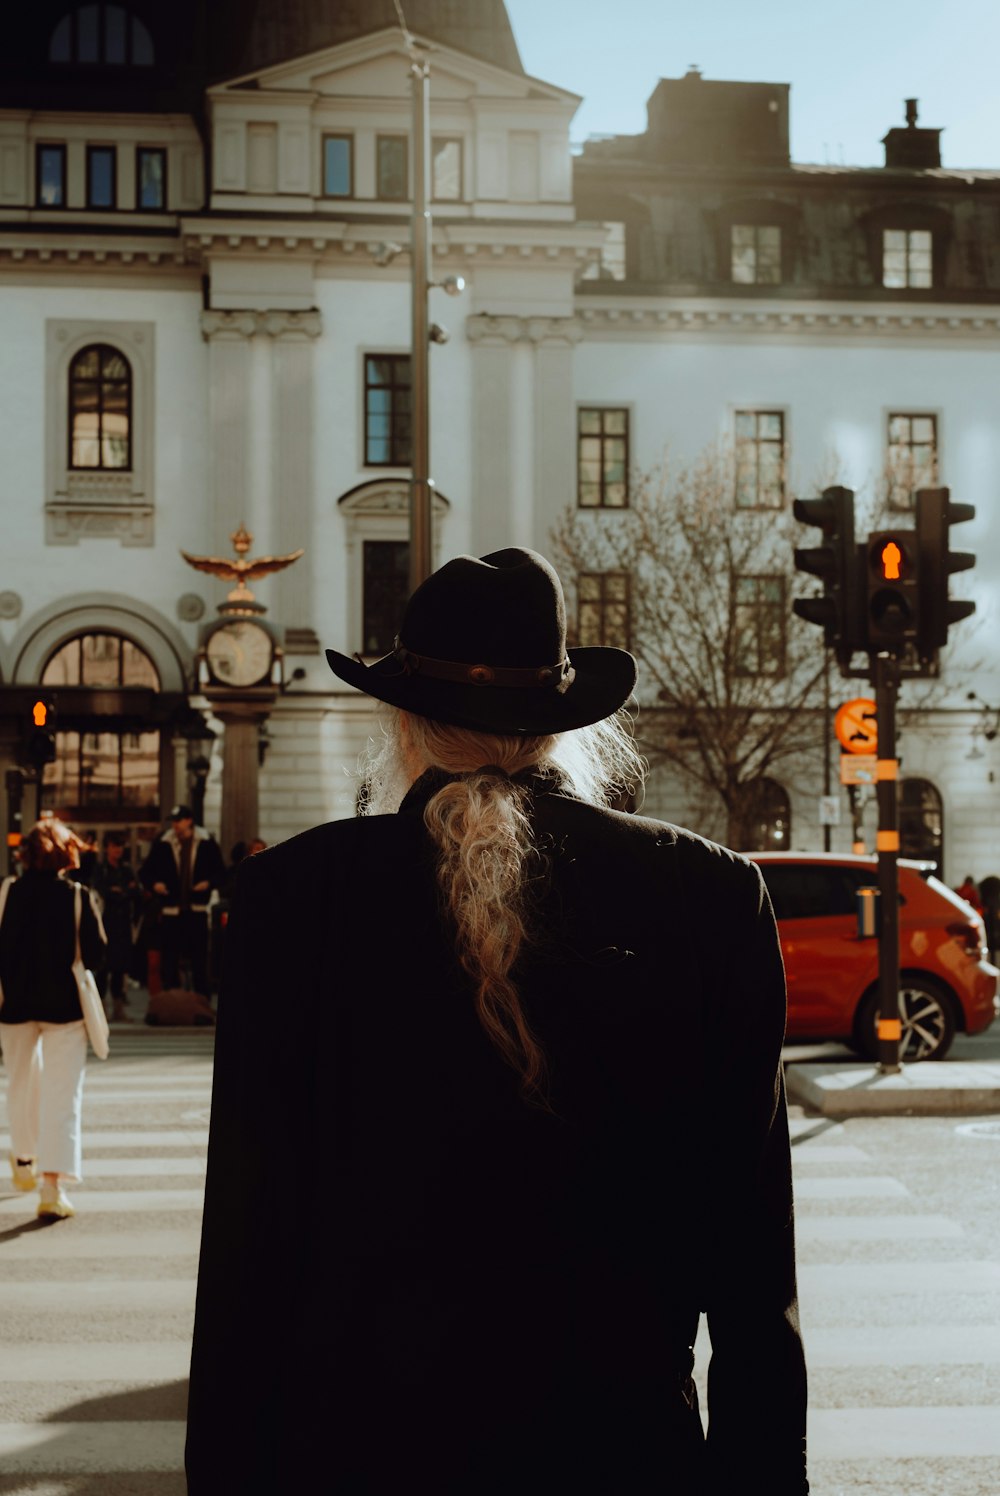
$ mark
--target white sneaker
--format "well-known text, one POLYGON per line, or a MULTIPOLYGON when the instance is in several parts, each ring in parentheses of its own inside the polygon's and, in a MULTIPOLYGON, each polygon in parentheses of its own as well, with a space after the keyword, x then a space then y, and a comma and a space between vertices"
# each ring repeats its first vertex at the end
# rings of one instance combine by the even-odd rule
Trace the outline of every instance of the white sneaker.
POLYGON ((33 1191, 37 1185, 36 1164, 34 1158, 23 1160, 17 1158, 15 1154, 10 1152, 10 1161, 13 1183, 16 1189, 24 1191, 33 1191))
POLYGON ((65 1194, 60 1183, 53 1185, 43 1181, 41 1188, 41 1194, 37 1214, 39 1218, 65 1219, 73 1216, 75 1212, 73 1205, 65 1194))

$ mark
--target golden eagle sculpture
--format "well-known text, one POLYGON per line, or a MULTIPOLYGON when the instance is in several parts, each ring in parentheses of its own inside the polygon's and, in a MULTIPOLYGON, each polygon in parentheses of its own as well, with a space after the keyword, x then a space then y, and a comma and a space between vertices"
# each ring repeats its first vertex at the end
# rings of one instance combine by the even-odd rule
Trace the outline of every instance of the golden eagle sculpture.
POLYGON ((191 555, 183 551, 179 552, 185 561, 195 569, 217 577, 223 581, 236 583, 219 611, 234 612, 264 612, 264 607, 257 600, 247 584, 251 581, 284 569, 305 554, 302 548, 283 556, 246 557, 253 542, 253 536, 242 521, 237 531, 230 537, 236 554, 235 559, 191 555))

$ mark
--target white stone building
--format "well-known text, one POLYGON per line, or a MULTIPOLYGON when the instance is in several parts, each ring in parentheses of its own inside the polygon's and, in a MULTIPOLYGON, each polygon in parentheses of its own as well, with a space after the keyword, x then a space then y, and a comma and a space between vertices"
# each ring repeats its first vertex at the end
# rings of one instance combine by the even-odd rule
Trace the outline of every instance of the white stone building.
MULTIPOLYGON (((260 835, 272 842, 326 818, 353 813, 355 760, 373 725, 368 703, 329 675, 322 645, 375 655, 388 646, 405 575, 408 438, 410 99, 407 50, 390 0, 357 6, 275 0, 82 5, 46 0, 19 21, 0 72, 0 424, 0 757, 7 772, 23 757, 27 707, 42 685, 58 697, 60 753, 45 798, 82 826, 128 825, 141 845, 174 799, 195 794, 210 752, 205 818, 218 831, 222 728, 199 693, 198 644, 226 589, 185 564, 180 552, 224 556, 241 521, 253 532, 255 553, 306 552, 300 562, 255 588, 284 641, 283 684, 261 736, 260 835), (217 732, 209 748, 199 712, 217 732)), ((985 702, 1000 700, 995 632, 1000 264, 961 215, 996 213, 993 179, 914 166, 895 197, 950 193, 961 231, 952 236, 936 198, 927 221, 902 214, 903 245, 916 267, 925 232, 936 238, 931 290, 824 282, 799 251, 822 233, 795 205, 794 192, 824 176, 787 163, 787 98, 773 89, 786 159, 693 170, 674 153, 667 184, 654 153, 602 143, 574 164, 568 139, 577 96, 524 73, 501 0, 406 0, 407 19, 430 56, 435 276, 464 275, 462 299, 431 291, 431 317, 449 327, 450 341, 431 350, 436 557, 526 543, 547 551, 557 514, 582 497, 585 411, 626 412, 630 461, 640 469, 732 433, 738 412, 778 413, 789 492, 805 492, 833 449, 844 481, 862 488, 884 470, 889 416, 933 417, 935 471, 979 516, 957 537, 981 562, 965 592, 981 605, 976 689, 985 702), (707 271, 692 247, 707 222, 722 258, 707 271), (717 201, 694 203, 691 181, 710 179, 717 201), (682 198, 703 228, 670 217, 682 198), (953 260, 966 280, 948 290, 953 260)), ((947 876, 994 870, 997 748, 960 692, 906 740, 906 773, 931 781, 942 801, 947 876)), ((792 791, 791 844, 817 844, 816 795, 792 791)), ((680 820, 692 809, 666 778, 650 787, 650 808, 680 820)), ((867 241, 883 232, 877 205, 864 201, 867 241)), ((602 480, 618 481, 613 441, 602 480)))

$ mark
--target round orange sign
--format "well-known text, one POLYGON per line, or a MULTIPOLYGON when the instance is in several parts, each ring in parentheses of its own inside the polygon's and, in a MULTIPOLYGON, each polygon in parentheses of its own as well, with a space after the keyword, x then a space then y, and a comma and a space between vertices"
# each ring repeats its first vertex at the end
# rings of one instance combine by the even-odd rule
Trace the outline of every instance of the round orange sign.
POLYGON ((869 698, 857 698, 841 705, 836 712, 834 726, 836 735, 842 747, 849 753, 871 755, 877 750, 876 702, 869 698))

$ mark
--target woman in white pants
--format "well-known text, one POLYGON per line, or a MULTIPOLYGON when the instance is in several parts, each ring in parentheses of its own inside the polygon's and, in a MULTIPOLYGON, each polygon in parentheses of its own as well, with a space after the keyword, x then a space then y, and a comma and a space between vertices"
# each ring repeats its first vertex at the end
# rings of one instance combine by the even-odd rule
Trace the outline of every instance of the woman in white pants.
MULTIPOLYGON (((23 875, 9 886, 0 929, 0 1048, 7 1073, 7 1101, 13 1181, 16 1188, 33 1191, 42 1178, 38 1217, 61 1219, 74 1214, 62 1182, 81 1179, 81 1111, 87 1039, 73 970, 76 942, 73 881, 64 875, 77 867, 79 840, 66 824, 49 817, 33 826, 22 846, 23 875)), ((105 938, 101 922, 85 889, 78 932, 84 965, 100 964, 105 938)))

